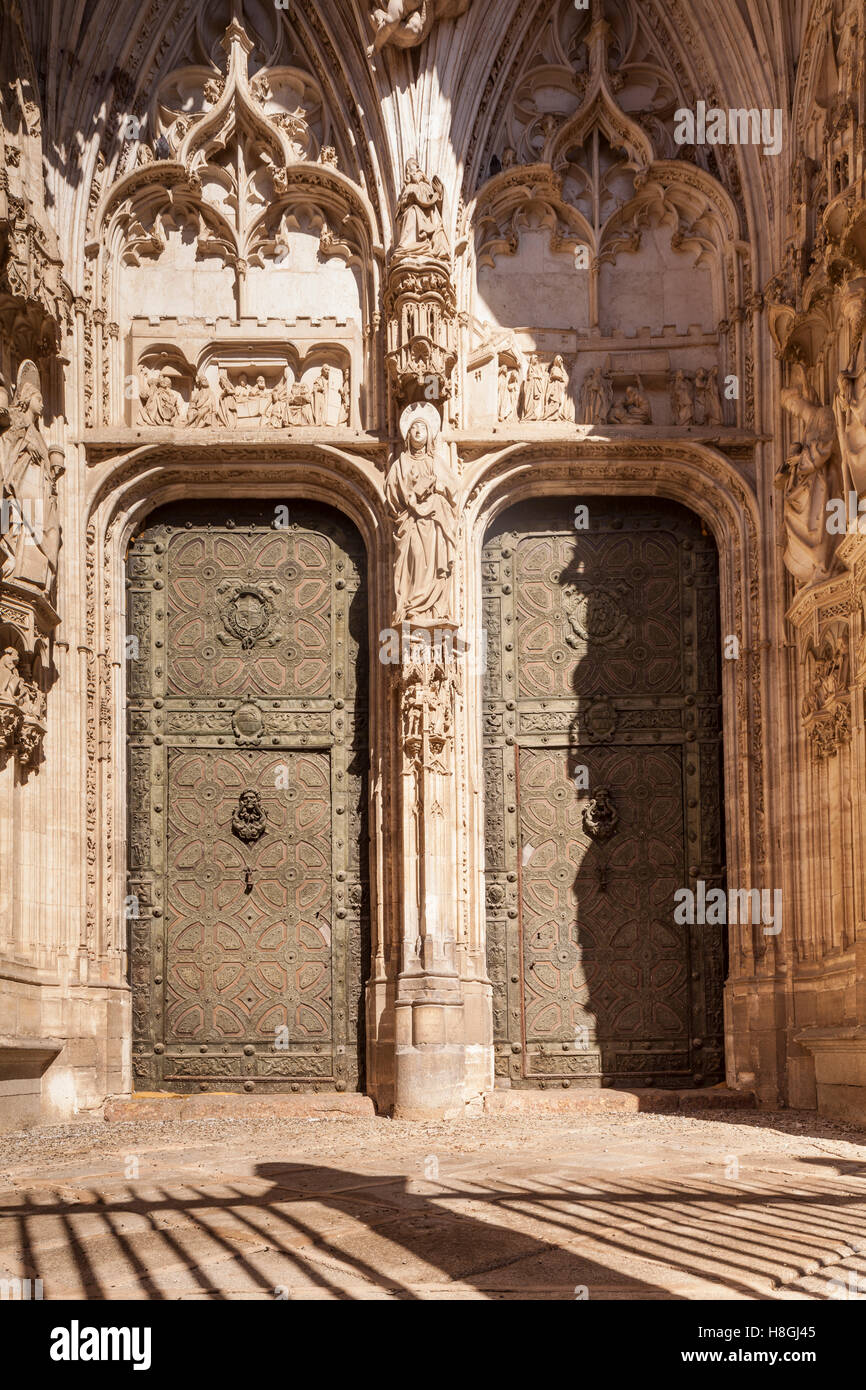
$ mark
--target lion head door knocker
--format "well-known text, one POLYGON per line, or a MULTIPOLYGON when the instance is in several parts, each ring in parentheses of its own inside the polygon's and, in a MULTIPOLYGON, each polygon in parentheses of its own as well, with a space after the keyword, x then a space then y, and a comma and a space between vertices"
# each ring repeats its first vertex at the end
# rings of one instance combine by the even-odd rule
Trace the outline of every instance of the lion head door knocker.
POLYGON ((259 840, 266 832, 266 815, 262 807, 259 793, 254 789, 246 789, 240 794, 238 807, 232 814, 232 833, 246 844, 252 844, 259 840))
POLYGON ((609 792, 601 788, 583 809, 582 820, 584 831, 592 839, 598 842, 604 842, 611 838, 617 829, 619 818, 618 813, 612 802, 609 792))
MULTIPOLYGON (((220 618, 227 632, 218 634, 220 641, 226 644, 233 640, 239 642, 243 651, 249 651, 258 641, 267 640, 268 646, 273 646, 279 639, 279 633, 272 632, 276 610, 274 603, 264 586, 242 583, 231 588, 226 602, 220 609, 220 618)), ((229 586, 224 585, 217 592, 223 594, 229 586)))

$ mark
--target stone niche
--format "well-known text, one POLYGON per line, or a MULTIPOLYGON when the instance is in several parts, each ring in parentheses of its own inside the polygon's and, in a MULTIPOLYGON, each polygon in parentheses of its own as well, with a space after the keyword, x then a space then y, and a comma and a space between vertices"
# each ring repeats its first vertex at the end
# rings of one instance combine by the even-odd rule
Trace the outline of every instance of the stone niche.
POLYGON ((131 427, 250 430, 310 428, 359 428, 360 414, 355 385, 360 379, 361 337, 356 321, 300 319, 290 323, 280 320, 199 320, 136 318, 131 327, 124 424, 131 427))

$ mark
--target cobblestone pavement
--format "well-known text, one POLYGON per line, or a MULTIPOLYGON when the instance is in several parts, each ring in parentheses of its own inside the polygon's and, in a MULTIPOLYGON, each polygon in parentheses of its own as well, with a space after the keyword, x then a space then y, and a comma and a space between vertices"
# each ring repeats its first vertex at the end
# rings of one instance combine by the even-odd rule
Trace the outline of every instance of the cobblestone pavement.
POLYGON ((423 1124, 339 1116, 315 1119, 232 1118, 79 1124, 0 1137, 0 1278, 42 1278, 44 1299, 575 1299, 817 1299, 866 1294, 866 1134, 798 1112, 705 1112, 688 1115, 633 1114, 607 1117, 529 1114, 423 1124))

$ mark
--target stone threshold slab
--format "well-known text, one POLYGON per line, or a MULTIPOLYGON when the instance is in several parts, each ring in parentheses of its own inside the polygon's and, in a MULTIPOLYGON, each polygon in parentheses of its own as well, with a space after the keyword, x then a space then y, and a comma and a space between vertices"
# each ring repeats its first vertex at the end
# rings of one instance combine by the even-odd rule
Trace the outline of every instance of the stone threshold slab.
POLYGON ((491 1114, 566 1112, 589 1114, 636 1113, 673 1113, 702 1109, 744 1110, 756 1108, 756 1098, 752 1092, 736 1092, 723 1086, 705 1089, 669 1090, 657 1088, 625 1089, 591 1088, 547 1090, 515 1089, 496 1090, 484 1098, 484 1113, 491 1114))
POLYGON ((371 1097, 358 1094, 333 1094, 295 1093, 258 1097, 227 1092, 193 1095, 160 1092, 110 1098, 105 1103, 103 1114, 107 1122, 146 1120, 164 1121, 221 1118, 315 1118, 331 1115, 353 1116, 364 1119, 375 1118, 375 1108, 371 1097))

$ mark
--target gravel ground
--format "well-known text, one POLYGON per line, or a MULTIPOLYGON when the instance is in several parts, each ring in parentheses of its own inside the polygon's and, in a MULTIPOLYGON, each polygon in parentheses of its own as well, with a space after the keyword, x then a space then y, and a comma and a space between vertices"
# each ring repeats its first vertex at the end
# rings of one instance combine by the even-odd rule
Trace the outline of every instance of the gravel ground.
POLYGON ((668 1139, 737 1151, 747 1145, 751 1153, 797 1157, 829 1155, 848 1161, 866 1163, 866 1132, 846 1123, 822 1120, 808 1111, 761 1111, 721 1112, 709 1109, 688 1114, 620 1114, 602 1118, 549 1115, 488 1116, 457 1121, 411 1123, 378 1117, 373 1119, 344 1116, 311 1119, 233 1118, 121 1122, 88 1121, 0 1134, 0 1175, 39 1173, 48 1164, 100 1159, 121 1153, 244 1146, 259 1153, 289 1145, 321 1159, 342 1155, 368 1155, 384 1150, 389 1157, 405 1159, 437 1147, 453 1154, 472 1155, 495 1149, 509 1151, 543 1150, 571 1135, 585 1142, 650 1139, 657 1144, 668 1139))

